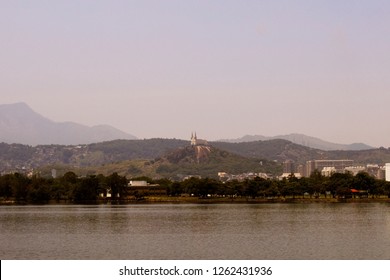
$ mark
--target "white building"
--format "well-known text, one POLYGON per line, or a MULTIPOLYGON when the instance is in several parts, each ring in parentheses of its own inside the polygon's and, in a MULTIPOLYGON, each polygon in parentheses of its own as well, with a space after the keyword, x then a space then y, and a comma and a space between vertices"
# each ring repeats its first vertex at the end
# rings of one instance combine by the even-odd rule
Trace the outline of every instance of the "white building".
POLYGON ((362 166, 349 166, 351 167, 347 167, 346 166, 345 171, 349 172, 355 176, 360 172, 362 172, 366 171, 366 167, 362 166))
POLYGON ((390 182, 390 163, 386 163, 385 168, 385 180, 390 182))
POLYGON ((130 187, 144 187, 150 185, 146 182, 148 181, 139 181, 133 180, 135 181, 130 181, 128 185, 130 187))
POLYGON ((208 146, 208 144, 207 140, 199 139, 197 138, 196 131, 194 135, 194 133, 191 134, 191 146, 208 146))
POLYGON ((321 169, 321 174, 324 176, 329 177, 333 174, 337 172, 336 168, 334 167, 323 167, 322 171, 321 169))
POLYGON ((302 175, 299 173, 283 173, 280 177, 279 175, 279 180, 283 180, 284 178, 287 179, 293 174, 295 178, 300 179, 302 178, 302 175))

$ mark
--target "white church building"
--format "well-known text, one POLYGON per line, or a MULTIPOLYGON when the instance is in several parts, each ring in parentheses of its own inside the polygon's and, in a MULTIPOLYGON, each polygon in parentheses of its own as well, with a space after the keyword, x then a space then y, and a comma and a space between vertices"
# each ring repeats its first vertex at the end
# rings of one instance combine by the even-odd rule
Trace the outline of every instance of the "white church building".
POLYGON ((191 134, 191 146, 207 146, 208 144, 207 140, 199 139, 197 137, 196 132, 191 134))

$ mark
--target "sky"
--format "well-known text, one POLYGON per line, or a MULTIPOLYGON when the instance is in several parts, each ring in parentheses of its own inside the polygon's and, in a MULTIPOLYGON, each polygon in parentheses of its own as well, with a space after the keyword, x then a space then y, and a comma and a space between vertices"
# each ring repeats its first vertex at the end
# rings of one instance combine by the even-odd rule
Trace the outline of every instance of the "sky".
POLYGON ((234 0, 167 0, 163 1, 135 0, 55 0, 0 0, 0 104, 26 102, 33 110, 56 122, 72 121, 87 125, 108 124, 141 138, 170 138, 189 139, 191 132, 196 131, 199 138, 210 140, 238 138, 247 135, 273 136, 294 133, 301 133, 333 142, 345 144, 361 142, 374 146, 390 147, 390 127, 387 122, 390 118, 390 1, 384 0, 296 0, 234 0))

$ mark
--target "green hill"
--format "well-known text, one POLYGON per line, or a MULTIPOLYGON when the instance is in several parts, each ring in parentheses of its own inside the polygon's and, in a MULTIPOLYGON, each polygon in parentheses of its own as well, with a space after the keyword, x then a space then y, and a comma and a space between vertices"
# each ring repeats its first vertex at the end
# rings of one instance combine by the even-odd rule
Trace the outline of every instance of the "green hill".
POLYGON ((210 146, 187 146, 175 150, 160 158, 153 163, 156 167, 156 173, 163 177, 168 177, 177 176, 178 174, 185 175, 199 175, 203 177, 217 177, 218 172, 225 172, 233 174, 238 174, 247 172, 266 173, 271 173, 275 174, 281 171, 280 166, 273 162, 263 159, 247 158, 210 146))
MULTIPOLYGON (((109 175, 115 172, 123 176, 132 177, 146 176, 153 178, 163 178, 180 179, 187 176, 197 176, 215 178, 217 177, 218 172, 227 172, 233 174, 239 174, 249 172, 279 174, 281 171, 281 166, 272 161, 247 158, 224 151, 211 146, 185 146, 173 150, 153 160, 129 160, 104 164, 99 166, 90 166, 71 170, 77 173, 85 175, 90 174, 98 174, 109 175)), ((65 173, 70 166, 57 165, 56 167, 60 174, 65 173)), ((48 166, 44 172, 48 175, 51 170, 48 166)))

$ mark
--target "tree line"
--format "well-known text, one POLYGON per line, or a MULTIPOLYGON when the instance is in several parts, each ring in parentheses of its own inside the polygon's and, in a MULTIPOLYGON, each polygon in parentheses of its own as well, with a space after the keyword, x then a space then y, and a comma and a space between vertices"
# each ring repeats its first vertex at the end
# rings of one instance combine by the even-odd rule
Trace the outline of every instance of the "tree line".
MULTIPOLYGON (((153 180, 147 177, 132 178, 132 180, 143 180, 153 184, 157 184, 166 191, 166 195, 177 196, 188 195, 203 198, 218 196, 255 198, 275 198, 288 197, 292 198, 303 197, 349 197, 363 194, 368 197, 385 196, 390 197, 390 182, 379 180, 364 172, 359 173, 354 176, 350 173, 335 173, 328 177, 323 175, 316 170, 310 177, 296 178, 293 174, 282 180, 257 178, 240 181, 234 181, 222 182, 216 179, 195 177, 179 182, 166 179, 153 180)), ((114 173, 108 176, 100 175, 93 175, 79 178, 74 172, 67 172, 62 177, 54 178, 46 178, 38 176, 28 177, 20 173, 8 174, 0 176, 0 200, 11 200, 21 203, 46 203, 51 200, 58 201, 66 201, 76 203, 93 203, 97 201, 102 193, 104 197, 110 192, 111 199, 123 200, 129 197, 143 198, 149 195, 147 188, 141 191, 133 191, 128 185, 129 180, 125 177, 114 173)))
POLYGON ((265 179, 257 177, 253 179, 249 179, 242 181, 238 181, 234 180, 223 183, 217 180, 205 178, 206 179, 191 178, 182 182, 173 182, 170 191, 170 195, 179 195, 183 193, 189 193, 199 197, 207 197, 211 195, 219 195, 236 197, 265 198, 284 198, 288 197, 292 198, 303 197, 323 197, 327 198, 364 196, 369 197, 388 196, 390 199, 390 183, 383 180, 379 180, 365 172, 361 172, 354 176, 350 173, 335 173, 330 176, 323 176, 320 171, 315 171, 308 177, 296 178, 293 173, 288 177, 281 180, 277 179, 265 179))
POLYGON ((84 202, 96 202, 100 193, 105 193, 109 188, 116 197, 121 191, 123 194, 128 182, 126 178, 115 173, 109 176, 98 175, 94 176, 79 177, 73 172, 66 172, 63 177, 55 178, 47 178, 36 175, 29 177, 19 173, 9 174, 0 176, 0 197, 4 200, 13 200, 17 202, 38 203, 45 203, 50 200, 61 201, 63 200, 77 203, 84 202))

